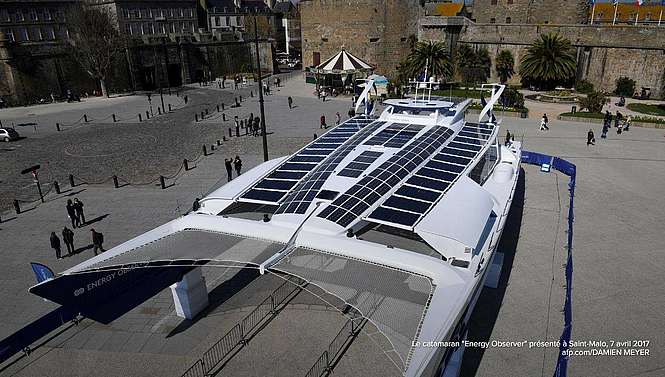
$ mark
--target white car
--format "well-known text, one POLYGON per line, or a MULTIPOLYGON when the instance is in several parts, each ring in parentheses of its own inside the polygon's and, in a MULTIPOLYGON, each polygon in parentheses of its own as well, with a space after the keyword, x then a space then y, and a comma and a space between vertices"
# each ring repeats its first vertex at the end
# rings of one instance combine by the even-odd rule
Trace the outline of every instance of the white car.
POLYGON ((16 131, 12 128, 0 128, 0 140, 7 142, 19 139, 19 135, 17 131, 16 131))

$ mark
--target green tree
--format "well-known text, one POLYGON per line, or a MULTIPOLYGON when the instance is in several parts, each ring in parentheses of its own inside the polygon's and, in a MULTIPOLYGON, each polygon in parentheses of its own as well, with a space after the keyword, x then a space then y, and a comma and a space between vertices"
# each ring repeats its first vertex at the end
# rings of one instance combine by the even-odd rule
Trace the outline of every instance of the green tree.
POLYGON ((459 44, 455 56, 455 65, 458 73, 467 85, 486 82, 490 75, 491 71, 491 59, 488 50, 483 48, 476 51, 473 48, 466 44, 459 44))
POLYGON ((541 34, 539 38, 529 47, 520 62, 520 73, 524 81, 530 84, 534 84, 538 87, 547 89, 552 88, 559 84, 570 82, 574 78, 576 69, 576 57, 570 41, 558 34, 551 33, 549 34, 541 34))
POLYGON ((615 92, 617 95, 629 97, 633 95, 635 91, 636 83, 635 81, 627 77, 619 77, 615 82, 616 85, 615 92))
POLYGON ((579 103, 580 109, 586 109, 590 112, 595 113, 600 113, 605 104, 609 102, 609 99, 602 92, 598 91, 590 92, 586 97, 580 98, 579 103))
POLYGON ((507 82, 515 73, 514 68, 514 58, 512 54, 509 50, 501 50, 497 55, 495 63, 495 69, 499 77, 502 84, 507 82))
POLYGON ((450 77, 452 72, 452 66, 450 57, 443 42, 429 41, 425 42, 417 42, 411 52, 400 66, 401 73, 410 78, 419 76, 424 70, 427 65, 428 75, 435 75, 440 78, 446 79, 450 77))

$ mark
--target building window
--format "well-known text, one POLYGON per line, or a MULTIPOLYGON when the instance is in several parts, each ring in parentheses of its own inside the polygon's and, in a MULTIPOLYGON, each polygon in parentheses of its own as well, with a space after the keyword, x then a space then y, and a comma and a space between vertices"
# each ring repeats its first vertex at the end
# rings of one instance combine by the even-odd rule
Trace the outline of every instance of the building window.
POLYGON ((11 18, 9 12, 5 9, 1 9, 0 12, 0 20, 3 22, 11 22, 11 18))
POLYGON ((192 8, 188 8, 187 11, 187 16, 190 18, 194 17, 193 16, 193 10, 192 8))
POLYGON ((231 22, 230 23, 230 18, 231 17, 227 16, 225 18, 225 24, 226 26, 230 26, 231 22))
POLYGON ((513 0, 508 0, 507 3, 509 5, 513 4, 513 0))
POLYGON ((242 18, 240 16, 236 16, 236 26, 242 26, 242 18))
POLYGON ((166 28, 164 23, 159 23, 158 26, 158 32, 161 34, 165 34, 166 32, 166 28))
POLYGON ((43 14, 44 20, 50 21, 51 19, 52 21, 52 16, 50 10, 48 9, 44 9, 43 14))
POLYGON ((31 40, 35 41, 39 41, 43 40, 41 30, 39 27, 33 27, 31 30, 31 40))
POLYGON ((312 52, 313 64, 315 66, 317 66, 321 64, 320 57, 320 52, 312 52))
POLYGON ((12 29, 4 29, 3 31, 7 38, 10 42, 14 42, 15 41, 14 37, 14 33, 13 33, 12 29))
POLYGON ((36 21, 38 20, 38 16, 36 10, 33 9, 29 11, 29 19, 32 21, 36 21))
POLYGON ((123 8, 122 10, 122 14, 124 19, 130 19, 130 13, 128 9, 127 8, 123 8))
POLYGON ((52 26, 49 26, 45 28, 43 33, 46 37, 46 39, 51 40, 55 40, 55 34, 54 30, 52 26))
POLYGON ((21 22, 25 20, 25 18, 23 12, 21 10, 17 10, 15 14, 15 18, 16 22, 21 22))
POLYGON ((491 5, 497 5, 497 0, 491 0, 491 5))
POLYGON ((379 40, 379 38, 371 38, 368 40, 372 43, 378 42, 379 40))
POLYGON ((497 21, 496 20, 495 18, 491 18, 490 21, 491 24, 493 24, 497 21))
POLYGON ((170 23, 169 24, 170 33, 175 33, 175 22, 172 22, 170 23))
POLYGON ((506 17, 506 24, 510 24, 512 20, 511 21, 511 17, 506 17))
POLYGON ((184 18, 184 8, 179 8, 179 16, 182 18, 184 18))
POLYGON ((126 23, 125 26, 125 30, 126 34, 131 35, 132 35, 132 31, 131 26, 129 23, 126 23))
POLYGON ((166 13, 167 17, 172 17, 172 10, 173 9, 169 8, 167 10, 166 8, 166 13))
POLYGON ((29 41, 29 38, 28 29, 24 27, 20 27, 22 28, 19 28, 19 41, 29 41))

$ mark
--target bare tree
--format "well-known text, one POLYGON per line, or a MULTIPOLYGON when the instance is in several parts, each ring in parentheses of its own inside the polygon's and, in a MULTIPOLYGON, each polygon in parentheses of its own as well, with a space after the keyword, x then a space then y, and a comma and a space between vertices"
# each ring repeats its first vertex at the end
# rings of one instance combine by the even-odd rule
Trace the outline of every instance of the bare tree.
POLYGON ((108 91, 106 85, 106 81, 109 77, 114 59, 124 50, 124 40, 117 27, 117 22, 115 14, 109 8, 101 6, 90 6, 82 4, 71 8, 67 15, 67 20, 69 35, 68 39, 70 54, 93 79, 99 82, 101 90, 103 96, 108 97, 108 91))

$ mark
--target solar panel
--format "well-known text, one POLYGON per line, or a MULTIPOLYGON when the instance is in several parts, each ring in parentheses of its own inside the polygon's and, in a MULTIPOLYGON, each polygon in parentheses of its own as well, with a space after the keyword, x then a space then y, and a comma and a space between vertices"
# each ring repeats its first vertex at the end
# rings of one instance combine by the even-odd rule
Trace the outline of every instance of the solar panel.
MULTIPOLYGON (((386 200, 366 218, 393 225, 412 227, 419 221, 440 198, 445 192, 458 178, 476 156, 482 148, 482 144, 487 143, 491 135, 471 138, 470 132, 461 132, 426 164, 415 172, 413 176, 408 179, 405 184, 386 200), (481 144, 470 144, 470 140, 476 140, 481 144)), ((479 131, 484 136, 488 130, 480 127, 465 126, 462 130, 479 131)))
MULTIPOLYGON (((421 163, 430 157, 432 153, 442 146, 454 132, 446 127, 434 127, 405 147, 362 179, 334 201, 317 216, 346 227, 365 212, 372 205, 403 180, 421 163)), ((401 200, 399 204, 405 204, 401 200)))
POLYGON ((383 146, 391 148, 401 148, 417 135, 425 126, 409 124, 394 123, 377 134, 364 143, 366 145, 374 145, 383 146))
MULTIPOLYGON (((383 122, 375 122, 371 117, 359 116, 349 120, 334 128, 311 143, 286 161, 262 180, 241 196, 240 200, 260 201, 276 204, 286 196, 300 181, 321 164, 325 164, 328 159, 338 151, 345 148, 344 145, 367 126, 373 122, 383 124, 383 122)), ((313 187, 317 184, 320 177, 314 177, 313 187)), ((379 125, 374 125, 369 133, 373 132, 379 125)))
MULTIPOLYGON (((386 123, 385 122, 376 122, 370 123, 351 138, 340 148, 336 150, 327 158, 319 164, 302 180, 295 186, 274 214, 292 213, 304 214, 309 206, 323 186, 325 182, 343 160, 364 140, 379 128, 386 123)), ((373 152, 367 151, 362 157, 370 158, 373 156, 379 157, 373 152)), ((363 166, 357 165, 353 167, 360 168, 363 166)), ((359 169, 354 169, 354 174, 359 169)))

